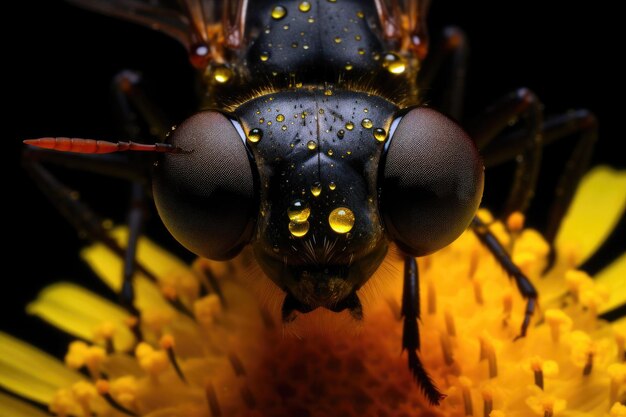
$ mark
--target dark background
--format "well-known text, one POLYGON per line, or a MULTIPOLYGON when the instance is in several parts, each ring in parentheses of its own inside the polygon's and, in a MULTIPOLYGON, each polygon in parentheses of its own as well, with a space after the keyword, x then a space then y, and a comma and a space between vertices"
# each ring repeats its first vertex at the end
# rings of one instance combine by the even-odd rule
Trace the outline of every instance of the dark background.
MULTIPOLYGON (((19 166, 21 139, 45 136, 69 136, 114 139, 119 137, 112 115, 109 91, 111 78, 124 68, 140 70, 150 82, 150 93, 177 122, 192 108, 192 73, 184 50, 173 40, 144 28, 81 10, 59 1, 39 0, 19 3, 6 18, 15 20, 19 30, 6 37, 3 65, 10 75, 4 79, 3 99, 10 115, 4 115, 5 169, 4 228, 5 252, 0 302, 5 313, 0 316, 0 329, 30 340, 59 355, 63 354, 65 336, 23 313, 23 307, 47 283, 60 280, 71 280, 99 290, 101 286, 79 259, 78 250, 83 244, 74 231, 45 199, 19 166)), ((491 101, 518 87, 525 86, 535 91, 545 104, 547 115, 586 106, 597 114, 601 122, 600 139, 593 160, 626 169, 626 157, 618 148, 623 138, 623 72, 616 58, 622 49, 618 28, 623 25, 602 2, 584 2, 579 6, 567 1, 458 1, 434 0, 430 28, 434 35, 446 24, 457 24, 467 32, 472 48, 466 109, 469 114, 476 113, 491 101)), ((63 179, 80 191, 83 197, 104 216, 123 222, 128 192, 126 184, 77 173, 61 172, 63 179)), ((549 152, 542 183, 547 193, 567 147, 549 152)), ((487 176, 486 202, 503 199, 503 186, 487 176)), ((147 231, 180 252, 154 216, 147 231)), ((536 208, 545 207, 545 194, 540 190, 536 208)))

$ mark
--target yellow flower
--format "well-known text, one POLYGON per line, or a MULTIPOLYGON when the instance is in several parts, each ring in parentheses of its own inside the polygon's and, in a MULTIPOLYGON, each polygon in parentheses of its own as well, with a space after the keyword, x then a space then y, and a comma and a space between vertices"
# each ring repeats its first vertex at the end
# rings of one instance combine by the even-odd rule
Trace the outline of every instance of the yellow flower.
MULTIPOLYGON (((626 174, 599 167, 586 177, 557 239, 558 262, 548 276, 541 276, 549 248, 537 232, 524 229, 509 235, 502 224, 494 223, 492 229, 511 250, 513 258, 538 288, 541 305, 525 338, 514 341, 523 318, 524 301, 511 281, 470 231, 447 248, 420 261, 422 360, 439 387, 448 395, 440 407, 429 407, 412 381, 401 346, 400 298, 402 262, 393 250, 379 271, 358 294, 364 302, 365 321, 355 325, 347 313, 313 312, 284 327, 279 321, 280 294, 251 262, 249 252, 226 264, 199 259, 189 267, 145 238, 140 244, 138 257, 158 278, 157 284, 140 275, 135 282, 140 320, 96 294, 69 283, 58 283, 46 288, 27 310, 80 339, 69 345, 64 366, 55 359, 6 334, 0 334, 0 386, 30 400, 44 404, 58 416, 258 416, 441 416, 509 417, 546 416, 579 417, 626 417, 626 319, 610 324, 598 319, 597 315, 626 301, 626 254, 593 279, 575 268, 605 239, 626 206, 626 174), (223 292, 225 305, 201 272, 209 269, 223 292)), ((109 287, 117 291, 121 284, 122 261, 100 244, 85 249, 83 257, 109 287)), ((0 414, 10 416, 44 416, 39 409, 0 393, 0 414)), ((512 217, 509 229, 519 230, 524 219, 512 217)), ((119 227, 113 234, 122 241, 126 231, 119 227)), ((480 213, 488 221, 489 212, 480 213)))

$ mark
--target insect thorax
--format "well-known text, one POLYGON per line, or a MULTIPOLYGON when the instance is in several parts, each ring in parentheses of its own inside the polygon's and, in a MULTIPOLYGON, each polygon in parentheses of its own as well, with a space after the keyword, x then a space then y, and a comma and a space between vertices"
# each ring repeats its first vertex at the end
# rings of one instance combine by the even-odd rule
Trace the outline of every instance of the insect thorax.
POLYGON ((207 69, 205 75, 208 91, 204 106, 233 110, 243 103, 266 93, 289 89, 296 90, 307 86, 336 87, 352 91, 360 91, 384 97, 401 107, 416 104, 418 99, 415 82, 418 68, 417 60, 413 56, 396 53, 397 46, 383 39, 378 16, 373 2, 350 0, 338 2, 321 0, 302 7, 302 1, 286 1, 279 4, 274 1, 257 1, 248 10, 245 34, 247 46, 238 51, 231 51, 225 64, 214 64, 207 69), (224 73, 229 76, 225 78, 217 76, 224 73))

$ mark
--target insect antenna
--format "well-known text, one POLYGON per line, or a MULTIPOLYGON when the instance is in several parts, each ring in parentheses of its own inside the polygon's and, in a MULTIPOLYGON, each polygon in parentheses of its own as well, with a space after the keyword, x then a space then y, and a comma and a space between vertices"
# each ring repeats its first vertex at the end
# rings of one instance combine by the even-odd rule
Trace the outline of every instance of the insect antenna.
POLYGON ((59 151, 89 154, 103 154, 126 151, 158 152, 159 153, 185 153, 182 149, 173 145, 164 143, 144 144, 130 141, 124 142, 113 142, 90 139, 59 137, 46 137, 44 138, 23 140, 23 143, 36 147, 59 151))

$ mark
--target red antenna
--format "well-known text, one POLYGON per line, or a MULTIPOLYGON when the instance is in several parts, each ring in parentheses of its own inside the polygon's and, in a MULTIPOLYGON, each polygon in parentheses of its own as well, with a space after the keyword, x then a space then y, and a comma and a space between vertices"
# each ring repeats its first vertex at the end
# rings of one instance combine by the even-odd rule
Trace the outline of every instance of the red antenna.
POLYGON ((163 153, 183 153, 182 149, 166 143, 145 144, 132 142, 113 142, 89 139, 58 137, 56 138, 47 137, 43 138, 23 140, 25 144, 41 148, 50 149, 59 151, 90 154, 102 154, 126 151, 158 152, 163 153))

